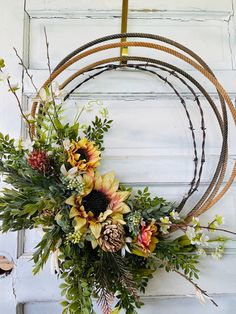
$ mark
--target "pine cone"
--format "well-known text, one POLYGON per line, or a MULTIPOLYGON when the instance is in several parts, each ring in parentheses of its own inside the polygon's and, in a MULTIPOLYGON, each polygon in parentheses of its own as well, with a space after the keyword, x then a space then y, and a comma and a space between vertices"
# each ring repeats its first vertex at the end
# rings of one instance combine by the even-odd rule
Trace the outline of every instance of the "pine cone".
POLYGON ((51 171, 50 159, 46 152, 39 150, 35 150, 29 155, 28 160, 28 162, 32 169, 36 170, 43 173, 47 173, 51 171))
POLYGON ((125 242, 125 232, 123 227, 121 224, 110 219, 108 219, 103 225, 100 238, 98 240, 99 245, 103 251, 113 253, 118 251, 124 246, 125 242))

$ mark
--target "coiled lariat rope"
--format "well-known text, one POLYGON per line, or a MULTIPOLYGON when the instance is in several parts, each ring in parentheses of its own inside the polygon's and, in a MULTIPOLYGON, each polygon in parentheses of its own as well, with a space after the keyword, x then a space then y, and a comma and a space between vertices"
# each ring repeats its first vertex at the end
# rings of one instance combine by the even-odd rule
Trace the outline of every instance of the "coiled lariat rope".
POLYGON ((176 95, 179 99, 183 107, 187 117, 192 138, 194 157, 194 175, 191 181, 189 190, 183 198, 177 209, 180 212, 186 202, 193 193, 197 190, 200 183, 203 167, 205 160, 205 145, 206 137, 204 115, 201 104, 199 98, 196 94, 192 87, 182 78, 172 70, 169 70, 166 68, 152 64, 146 63, 142 64, 138 63, 132 64, 110 64, 98 67, 92 68, 87 72, 99 70, 94 74, 90 75, 84 79, 71 90, 67 94, 64 99, 65 102, 69 97, 72 94, 84 84, 91 80, 108 71, 116 70, 122 68, 130 68, 153 74, 167 84, 176 95), (197 151, 197 145, 196 140, 195 131, 189 110, 185 101, 181 94, 167 78, 159 74, 153 70, 149 69, 150 67, 156 69, 166 72, 171 76, 175 77, 184 85, 185 85, 192 95, 198 106, 201 117, 202 142, 201 147, 200 167, 199 170, 198 177, 197 179, 198 163, 199 159, 197 151))
MULTIPOLYGON (((100 60, 84 67, 76 72, 60 85, 62 89, 81 75, 98 67, 114 62, 126 61, 146 62, 149 67, 163 67, 169 71, 173 71, 177 77, 180 75, 182 80, 188 79, 204 96, 212 108, 220 127, 222 138, 222 145, 218 163, 212 179, 208 187, 199 201, 188 214, 186 220, 187 222, 191 220, 193 216, 198 216, 203 213, 216 203, 226 192, 233 182, 236 175, 236 162, 230 176, 224 187, 221 189, 222 184, 224 179, 228 161, 228 127, 227 106, 232 116, 235 124, 236 122, 236 111, 232 102, 228 94, 215 77, 212 71, 202 59, 186 47, 172 40, 157 35, 137 33, 127 33, 125 34, 116 34, 97 39, 75 50, 60 62, 43 86, 44 88, 48 86, 65 70, 73 64, 91 55, 95 55, 96 53, 109 50, 113 51, 115 48, 130 47, 136 47, 154 49, 157 51, 161 51, 176 57, 182 60, 193 67, 211 82, 215 87, 220 99, 222 113, 220 113, 212 99, 203 87, 190 75, 178 67, 156 59, 139 56, 116 57, 100 60), (120 38, 146 38, 160 41, 177 48, 187 54, 187 56, 180 52, 168 47, 154 43, 137 41, 133 42, 117 42, 95 47, 88 50, 87 49, 101 43, 120 38)), ((200 183, 202 169, 205 158, 205 134, 204 136, 205 129, 203 113, 200 106, 199 108, 202 119, 201 124, 203 134, 201 162, 197 182, 195 171, 194 177, 187 195, 180 204, 179 210, 181 210, 189 197, 196 190, 200 183)), ((34 118, 36 114, 43 119, 43 114, 42 105, 35 102, 32 106, 32 115, 34 118)), ((35 135, 35 126, 33 125, 30 133, 35 135)), ((143 67, 136 65, 139 70, 145 71, 143 67)), ((196 101, 199 107, 198 97, 195 97, 196 101)), ((175 95, 180 98, 176 90, 175 95)), ((186 114, 188 117, 188 109, 186 114)), ((194 131, 191 135, 194 136, 194 131)), ((151 73, 149 69, 147 72, 151 73)))

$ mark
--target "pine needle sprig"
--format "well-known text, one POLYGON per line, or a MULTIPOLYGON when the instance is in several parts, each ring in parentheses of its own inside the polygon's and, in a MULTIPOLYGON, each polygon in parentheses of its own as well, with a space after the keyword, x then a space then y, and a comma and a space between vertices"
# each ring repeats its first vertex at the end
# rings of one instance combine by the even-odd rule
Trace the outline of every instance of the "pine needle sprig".
POLYGON ((112 307, 112 303, 114 299, 114 295, 112 292, 113 288, 112 284, 113 285, 111 273, 110 274, 107 270, 107 261, 106 254, 102 252, 99 262, 98 262, 95 274, 95 293, 98 297, 97 302, 100 307, 101 307, 103 314, 110 314, 111 312, 112 307))
POLYGON ((122 285, 128 290, 131 295, 133 295, 137 302, 138 301, 140 300, 139 294, 138 296, 136 284, 134 280, 133 276, 130 270, 126 264, 124 259, 118 254, 111 254, 114 262, 114 265, 118 271, 121 281, 122 285))

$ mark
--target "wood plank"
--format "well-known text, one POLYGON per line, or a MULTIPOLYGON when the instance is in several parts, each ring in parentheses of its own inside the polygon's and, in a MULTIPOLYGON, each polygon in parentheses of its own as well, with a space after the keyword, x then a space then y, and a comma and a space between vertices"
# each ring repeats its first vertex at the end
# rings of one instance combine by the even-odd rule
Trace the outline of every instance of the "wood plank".
MULTIPOLYGON (((147 0, 140 0, 136 1, 132 0, 130 2, 130 10, 141 10, 145 11, 154 10, 173 10, 173 8, 177 10, 190 10, 203 11, 201 10, 210 11, 221 11, 232 10, 232 2, 229 0, 220 1, 208 0, 210 1, 200 0, 197 1, 193 0, 176 0, 173 7, 173 1, 169 0, 161 0, 157 1, 147 0)), ((82 9, 90 11, 91 10, 121 10, 121 0, 112 0, 114 1, 104 0, 97 1, 89 0, 80 0, 79 2, 76 0, 70 0, 70 2, 63 0, 40 1, 36 0, 27 0, 26 5, 26 10, 59 10, 63 11, 70 10, 82 10, 82 9)))
MULTIPOLYGON (((129 31, 134 32, 155 33, 170 38, 187 46, 205 59, 205 60, 212 68, 219 69, 231 69, 232 65, 228 27, 228 21, 213 19, 208 20, 196 18, 195 20, 190 17, 187 19, 175 18, 159 19, 152 16, 148 16, 144 18, 134 18, 129 21, 129 31), (194 33, 194 42, 192 39, 194 33)), ((46 27, 50 44, 50 52, 52 56, 52 65, 54 66, 66 55, 81 45, 92 40, 110 34, 120 32, 120 23, 119 19, 113 17, 109 18, 87 18, 81 14, 76 18, 43 18, 31 19, 30 28, 30 40, 29 53, 30 67, 36 69, 45 69, 47 64, 46 60, 45 45, 45 41, 42 27, 46 27), (63 38, 63 46, 60 39, 63 38)), ((137 48, 130 48, 130 54, 139 54, 151 57, 157 57, 166 61, 174 61, 175 65, 183 67, 186 70, 192 67, 182 64, 182 62, 163 53, 155 51, 151 49, 137 48)), ((97 54, 99 57, 103 55, 107 56, 117 55, 116 51, 107 51, 103 54, 101 53, 97 54)), ((91 61, 98 57, 95 56, 87 59, 91 61)))
MULTIPOLYGON (((21 272, 17 272, 16 283, 15 287, 16 289, 17 302, 22 303, 44 301, 61 300, 59 287, 60 282, 55 275, 50 275, 50 269, 49 265, 46 265, 45 269, 39 274, 36 277, 32 275, 32 262, 22 257, 18 262, 18 268, 21 272), (26 281, 28 285, 24 285, 26 281)), ((222 261, 215 261, 211 256, 202 258, 200 265, 201 275, 199 282, 199 284, 202 288, 207 290, 209 294, 218 294, 224 292, 224 294, 230 293, 236 294, 236 273, 235 269, 236 255, 225 255, 222 261)), ((147 290, 146 297, 151 296, 174 296, 172 295, 184 296, 195 293, 193 287, 181 277, 179 275, 172 273, 167 273, 161 269, 150 282, 147 290), (179 290, 175 288, 179 286, 179 290)))
MULTIPOLYGON (((128 98, 129 96, 146 99, 157 98, 162 99, 166 97, 175 95, 167 87, 157 82, 159 81, 151 75, 142 73, 143 72, 138 73, 129 69, 127 70, 107 72, 95 80, 92 80, 81 87, 79 91, 79 94, 75 92, 75 97, 78 98, 88 99, 92 94, 93 100, 102 97, 102 99, 121 98, 121 96, 128 98), (142 83, 148 79, 148 84, 144 84, 142 83)), ((226 90, 232 97, 232 100, 236 95, 235 86, 236 74, 236 70, 214 70, 215 75, 226 90)), ((192 70, 187 72, 197 80, 207 91, 211 95, 216 95, 216 89, 203 75, 196 71, 192 70)), ((30 69, 29 72, 33 75, 36 86, 41 87, 48 77, 48 70, 38 70, 30 69)), ((66 70, 60 76, 56 78, 56 82, 62 82, 75 72, 72 70, 66 70)), ((25 86, 25 94, 28 96, 34 95, 34 90, 30 83, 26 77, 25 86)), ((191 98, 190 93, 186 91, 182 94, 191 98)), ((78 81, 76 79, 73 87, 78 81)), ((69 92, 69 87, 65 89, 69 92)), ((76 67, 79 69, 80 65, 76 67)))
MULTIPOLYGON (((194 297, 180 297, 182 298, 175 297, 171 297, 165 298, 161 297, 151 298, 144 298, 143 300, 146 305, 139 310, 140 314, 156 313, 158 308, 158 313, 165 314, 170 314, 168 313, 177 314, 181 313, 183 314, 187 314, 190 312, 193 314, 216 314, 216 310, 218 314, 232 314, 232 310, 236 305, 236 295, 232 294, 233 295, 228 295, 218 295, 214 296, 214 300, 216 301, 219 306, 217 309, 209 302, 204 306, 199 303, 194 297)), ((46 313, 61 314, 61 308, 59 304, 55 302, 33 302, 25 304, 24 309, 24 314, 37 314, 46 313)), ((96 313, 101 313, 101 312, 94 301, 94 305, 96 313)), ((124 314, 123 310, 121 313, 124 314)))

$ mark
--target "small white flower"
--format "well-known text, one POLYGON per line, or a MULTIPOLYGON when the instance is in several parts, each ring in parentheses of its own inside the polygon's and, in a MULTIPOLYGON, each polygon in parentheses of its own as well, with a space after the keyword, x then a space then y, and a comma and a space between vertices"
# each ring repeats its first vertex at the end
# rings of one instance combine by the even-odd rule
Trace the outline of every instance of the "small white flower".
POLYGON ((207 255, 205 250, 203 248, 199 247, 197 251, 197 254, 201 256, 206 256, 207 255))
POLYGON ((20 88, 18 83, 16 82, 12 83, 10 83, 10 90, 12 91, 16 91, 20 88))
POLYGON ((65 150, 68 151, 70 149, 70 145, 71 145, 70 141, 67 137, 67 139, 63 140, 63 145, 65 150))
POLYGON ((56 249, 55 251, 51 253, 50 268, 52 276, 53 275, 58 274, 60 273, 59 262, 58 255, 59 257, 59 249, 56 249))
POLYGON ((220 215, 216 215, 215 218, 216 223, 219 225, 221 225, 225 223, 225 218, 220 215))
POLYGON ((52 143, 51 146, 53 149, 57 149, 60 148, 60 145, 56 143, 52 143))
POLYGON ((60 239, 57 243, 55 249, 51 254, 51 268, 50 266, 51 270, 51 274, 60 274, 59 259, 60 252, 59 247, 61 246, 62 240, 60 239))
POLYGON ((181 219, 179 215, 179 213, 174 210, 170 213, 170 215, 173 219, 174 220, 180 220, 181 219))
POLYGON ((14 146, 16 150, 17 150, 22 148, 22 139, 14 139, 14 146))
POLYGON ((199 218, 197 217, 193 217, 192 219, 193 227, 197 227, 195 226, 199 225, 199 218))
POLYGON ((186 235, 189 239, 191 242, 193 238, 194 239, 196 236, 197 235, 194 227, 192 227, 188 226, 186 231, 186 235))
POLYGON ((63 164, 60 169, 61 173, 66 177, 69 179, 70 179, 74 178, 77 174, 78 170, 77 167, 75 167, 71 168, 68 172, 66 169, 65 165, 63 164))
POLYGON ((30 140, 31 139, 26 139, 26 140, 22 142, 22 148, 25 150, 29 150, 27 151, 31 152, 33 151, 33 147, 35 142, 30 140))
POLYGON ((217 252, 213 252, 212 254, 211 252, 211 255, 214 259, 219 260, 222 258, 222 254, 221 254, 217 252))
POLYGON ((103 118, 107 118, 109 114, 108 111, 108 109, 104 107, 99 110, 99 113, 103 118))
POLYGON ((224 247, 222 245, 218 246, 215 250, 216 251, 211 254, 211 255, 214 259, 219 260, 223 257, 224 251, 224 247))
POLYGON ((165 216, 167 217, 161 217, 160 219, 161 223, 165 224, 163 225, 161 225, 160 230, 163 234, 167 234, 169 233, 168 229, 170 228, 172 223, 171 222, 169 219, 169 217, 165 216))
POLYGON ((126 237, 125 242, 126 242, 123 247, 122 246, 121 253, 122 257, 125 257, 126 252, 130 253, 131 255, 131 252, 127 244, 128 243, 132 243, 132 239, 130 237, 126 237))
POLYGON ((208 240, 209 242, 209 237, 203 233, 200 238, 200 244, 204 246, 208 246, 209 245, 208 240))
POLYGON ((4 71, 2 72, 0 72, 0 81, 5 81, 10 78, 10 77, 9 73, 8 73, 4 71))
POLYGON ((84 106, 85 111, 89 112, 93 111, 93 102, 92 101, 87 104, 85 105, 84 106))

